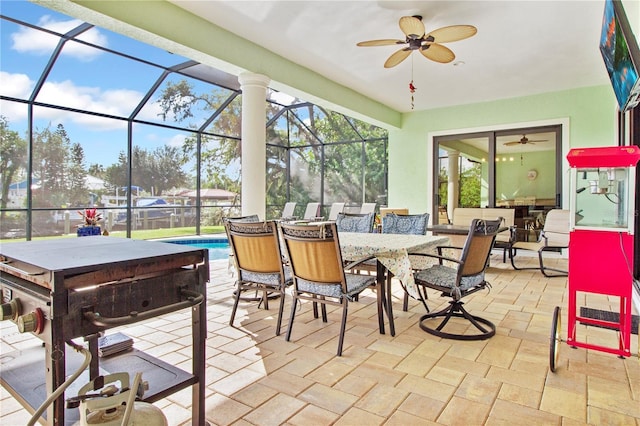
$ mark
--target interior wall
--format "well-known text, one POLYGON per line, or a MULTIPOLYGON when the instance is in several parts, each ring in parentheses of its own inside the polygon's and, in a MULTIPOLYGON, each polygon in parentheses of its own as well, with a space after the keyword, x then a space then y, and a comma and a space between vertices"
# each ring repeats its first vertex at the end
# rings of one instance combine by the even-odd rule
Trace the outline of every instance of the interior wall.
POLYGON ((550 198, 554 200, 556 191, 555 181, 555 158, 554 151, 541 151, 537 152, 528 152, 522 153, 522 161, 517 155, 513 155, 514 161, 504 162, 500 163, 496 185, 496 196, 497 200, 513 200, 518 197, 535 197, 538 199, 550 198), (532 180, 528 177, 528 170, 535 170, 537 174, 536 178, 532 180), (508 176, 508 179, 500 179, 500 176, 508 176))
MULTIPOLYGON (((526 125, 563 124, 563 158, 571 147, 588 146, 606 146, 615 144, 616 100, 610 85, 603 85, 525 97, 416 112, 404 114, 402 129, 389 131, 389 207, 402 206, 415 213, 432 211, 432 195, 433 145, 429 135, 436 133, 441 135, 522 127, 526 125)), ((563 170, 569 170, 565 158, 563 170)), ((568 205, 565 199, 562 205, 568 205)), ((568 175, 563 179, 568 182, 568 175)))

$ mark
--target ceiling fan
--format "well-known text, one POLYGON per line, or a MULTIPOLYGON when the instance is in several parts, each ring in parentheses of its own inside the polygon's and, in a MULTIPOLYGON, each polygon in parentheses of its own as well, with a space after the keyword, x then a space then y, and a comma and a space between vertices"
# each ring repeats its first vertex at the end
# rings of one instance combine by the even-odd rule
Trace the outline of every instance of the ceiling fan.
POLYGON ((449 63, 455 59, 454 53, 448 48, 440 43, 452 42, 468 38, 476 34, 477 30, 474 26, 468 25, 456 25, 443 27, 425 34, 425 28, 420 15, 400 17, 399 26, 401 30, 405 35, 405 40, 389 39, 385 39, 365 41, 357 43, 357 46, 367 47, 374 46, 397 45, 406 45, 406 46, 392 54, 387 60, 384 65, 385 68, 390 68, 396 66, 409 56, 413 51, 418 50, 425 57, 431 60, 442 63, 449 63))
POLYGON ((507 146, 512 146, 520 144, 524 145, 527 144, 534 144, 540 142, 546 142, 549 140, 531 140, 526 137, 526 135, 522 135, 524 136, 519 140, 515 141, 507 142, 502 145, 507 146))

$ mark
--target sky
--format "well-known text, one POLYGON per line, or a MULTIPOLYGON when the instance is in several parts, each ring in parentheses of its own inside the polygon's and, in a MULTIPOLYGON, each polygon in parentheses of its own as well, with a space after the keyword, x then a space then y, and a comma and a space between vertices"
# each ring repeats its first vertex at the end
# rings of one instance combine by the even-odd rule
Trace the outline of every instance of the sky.
MULTIPOLYGON (((162 69, 127 59, 74 42, 66 44, 37 96, 35 101, 127 118, 140 102, 151 86, 162 73, 162 69)), ((58 42, 58 37, 4 20, 0 24, 0 94, 25 100, 30 97, 58 42)), ((88 165, 96 163, 107 166, 117 161, 119 152, 126 150, 126 122, 47 108, 36 108, 34 113, 36 128, 41 130, 50 125, 53 130, 59 123, 63 124, 73 143, 82 143, 88 165)), ((184 63, 187 59, 103 29, 93 28, 81 35, 83 40, 146 60, 167 66, 184 63)), ((2 14, 64 34, 83 22, 26 1, 13 1, 1 0, 0 7, 2 14)), ((134 126, 134 142, 142 147, 151 150, 163 145, 181 146, 188 133, 156 127, 155 126, 134 126)), ((27 121, 27 109, 24 104, 0 102, 0 114, 7 118, 11 128, 24 136, 27 121)), ((149 102, 136 118, 159 123, 163 122, 159 116, 160 108, 157 103, 149 102)), ((213 87, 193 80, 196 90, 209 90, 213 87)), ((202 122, 203 116, 195 116, 194 123, 202 122)), ((185 78, 176 76, 175 80, 185 78)))

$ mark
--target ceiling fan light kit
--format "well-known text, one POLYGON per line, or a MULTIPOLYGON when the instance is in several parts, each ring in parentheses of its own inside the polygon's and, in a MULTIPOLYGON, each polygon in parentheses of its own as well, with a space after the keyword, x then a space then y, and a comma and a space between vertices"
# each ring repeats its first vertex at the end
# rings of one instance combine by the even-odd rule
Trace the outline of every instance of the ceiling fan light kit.
MULTIPOLYGON (((400 17, 399 26, 405 36, 405 40, 391 39, 382 39, 359 42, 356 46, 367 47, 393 45, 405 45, 401 49, 391 54, 384 64, 384 68, 392 68, 404 61, 412 52, 417 50, 427 59, 440 63, 451 63, 455 58, 455 54, 447 47, 441 44, 465 39, 471 37, 477 33, 477 29, 470 25, 457 25, 442 27, 426 34, 421 15, 400 17)), ((412 95, 415 91, 413 74, 409 87, 412 95)), ((412 110, 413 108, 413 95, 412 97, 412 110)))

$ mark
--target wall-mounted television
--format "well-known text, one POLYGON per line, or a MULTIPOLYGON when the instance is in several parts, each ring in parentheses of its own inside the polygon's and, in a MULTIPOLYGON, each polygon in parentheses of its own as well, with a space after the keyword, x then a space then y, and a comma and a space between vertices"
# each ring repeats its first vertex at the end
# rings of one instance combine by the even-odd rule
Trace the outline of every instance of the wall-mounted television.
POLYGON ((600 43, 600 50, 605 63, 618 104, 620 112, 628 111, 640 103, 640 80, 639 76, 640 66, 640 50, 636 39, 631 29, 622 4, 620 0, 605 0, 605 4, 600 43))

